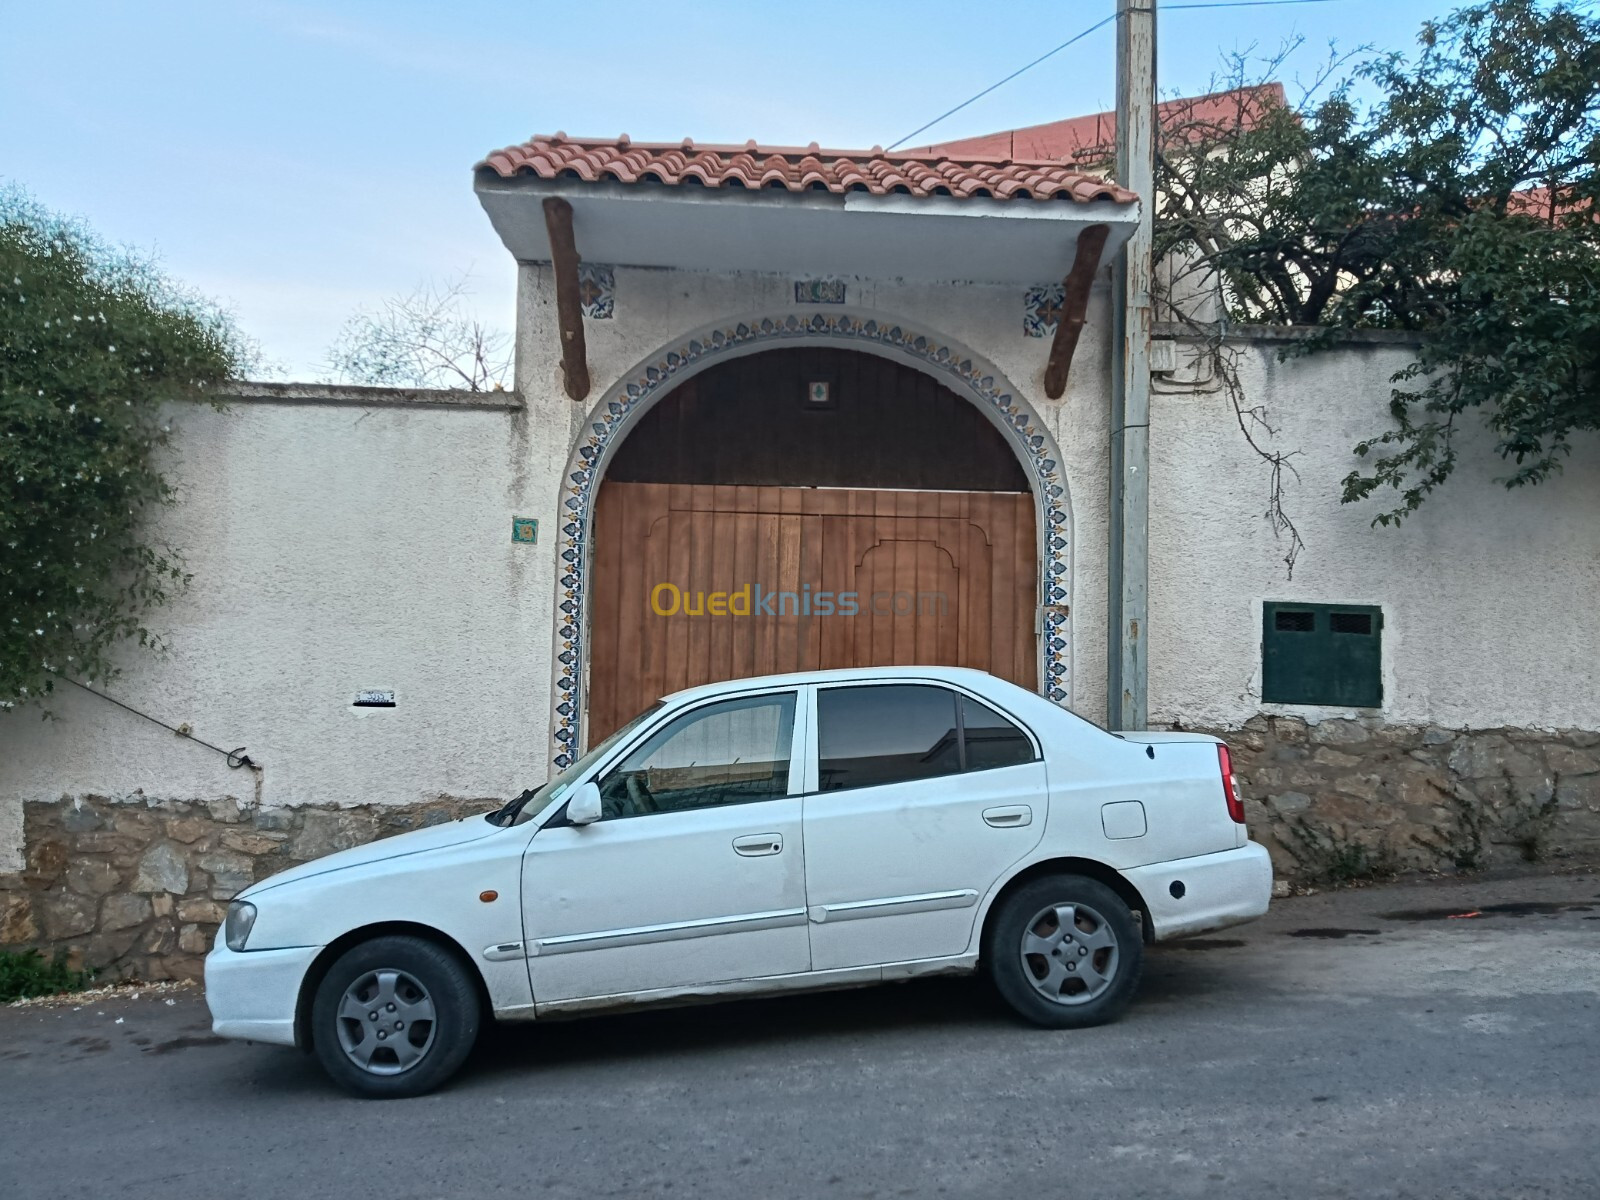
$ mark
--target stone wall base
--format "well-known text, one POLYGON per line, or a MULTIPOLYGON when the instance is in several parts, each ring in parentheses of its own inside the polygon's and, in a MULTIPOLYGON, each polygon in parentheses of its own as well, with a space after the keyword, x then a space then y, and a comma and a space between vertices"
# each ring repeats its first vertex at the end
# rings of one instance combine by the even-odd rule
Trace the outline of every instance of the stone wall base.
MULTIPOLYGON (((1338 882, 1415 870, 1461 872, 1516 863, 1600 860, 1600 732, 1456 731, 1344 719, 1310 724, 1296 717, 1262 716, 1221 735, 1231 744, 1253 836, 1269 847, 1278 877, 1304 883, 1338 882)), ((0 947, 34 946, 111 977, 197 979, 229 899, 249 885, 288 867, 382 837, 488 810, 499 801, 451 798, 409 807, 256 808, 236 800, 154 800, 137 793, 127 798, 84 796, 25 806, 25 870, 0 877, 0 947)))
POLYGON ((47 955, 63 953, 74 967, 92 967, 104 978, 198 979, 229 899, 253 883, 300 863, 386 836, 492 809, 500 800, 446 799, 409 807, 349 807, 255 808, 232 797, 206 801, 149 799, 138 794, 118 799, 90 795, 24 806, 24 871, 0 875, 0 948, 36 947, 47 955))
POLYGON ((1296 717, 1257 716, 1239 730, 1217 732, 1230 744, 1253 838, 1270 848, 1277 876, 1303 883, 1329 883, 1415 871, 1458 873, 1522 863, 1600 861, 1600 731, 1451 730, 1386 724, 1376 720, 1326 720, 1312 725, 1296 717))

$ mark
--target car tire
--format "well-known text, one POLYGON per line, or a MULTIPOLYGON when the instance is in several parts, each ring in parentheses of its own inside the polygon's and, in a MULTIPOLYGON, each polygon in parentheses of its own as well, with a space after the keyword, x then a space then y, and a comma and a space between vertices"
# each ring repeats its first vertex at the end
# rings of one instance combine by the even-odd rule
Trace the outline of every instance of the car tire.
POLYGON ((467 969, 452 952, 432 941, 412 936, 381 936, 352 947, 336 960, 318 985, 311 1011, 312 1042, 317 1057, 332 1078, 351 1093, 370 1098, 400 1098, 422 1095, 440 1086, 458 1070, 475 1044, 483 1017, 479 995, 467 969))
POLYGON ((1142 936, 1129 907, 1111 888, 1091 878, 1061 873, 1032 880, 1001 900, 983 950, 988 973, 1001 997, 1021 1018, 1046 1028, 1082 1028, 1114 1021, 1127 1009, 1137 989, 1142 969, 1142 936))

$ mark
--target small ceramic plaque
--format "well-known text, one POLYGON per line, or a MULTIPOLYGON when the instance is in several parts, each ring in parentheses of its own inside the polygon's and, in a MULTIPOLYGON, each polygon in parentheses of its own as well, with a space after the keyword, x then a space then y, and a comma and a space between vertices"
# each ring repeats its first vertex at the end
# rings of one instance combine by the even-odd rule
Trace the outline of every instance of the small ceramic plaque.
POLYGON ((843 304, 846 298, 845 283, 839 280, 798 280, 794 282, 795 302, 803 304, 843 304))

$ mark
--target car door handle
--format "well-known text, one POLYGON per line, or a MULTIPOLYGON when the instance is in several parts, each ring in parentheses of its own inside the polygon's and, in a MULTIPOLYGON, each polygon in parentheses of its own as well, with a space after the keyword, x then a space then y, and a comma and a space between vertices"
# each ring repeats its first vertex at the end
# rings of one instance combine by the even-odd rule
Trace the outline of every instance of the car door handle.
POLYGON ((735 839, 732 844, 736 852, 742 856, 754 856, 773 855, 781 852, 783 845, 782 835, 774 833, 741 836, 735 839))
POLYGON ((1025 805, 988 808, 982 812, 983 821, 992 827, 1000 828, 1023 827, 1031 824, 1032 814, 1031 806, 1025 805))

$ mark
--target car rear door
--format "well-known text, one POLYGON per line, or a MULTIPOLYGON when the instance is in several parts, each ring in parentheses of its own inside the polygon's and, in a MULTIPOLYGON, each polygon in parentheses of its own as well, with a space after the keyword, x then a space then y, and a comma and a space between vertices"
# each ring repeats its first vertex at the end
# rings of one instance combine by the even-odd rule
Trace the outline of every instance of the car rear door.
POLYGON ((805 872, 813 970, 821 970, 957 955, 967 950, 979 900, 1008 867, 1028 853, 1043 835, 1048 788, 1037 741, 1020 722, 973 696, 940 684, 895 682, 816 686, 804 814, 805 872))
POLYGON ((523 871, 524 930, 535 1005, 625 993, 706 985, 740 979, 805 972, 809 965, 801 839, 800 769, 795 757, 797 692, 789 689, 700 704, 648 730, 599 776, 602 819, 580 828, 559 822, 540 831, 529 844, 523 871))

